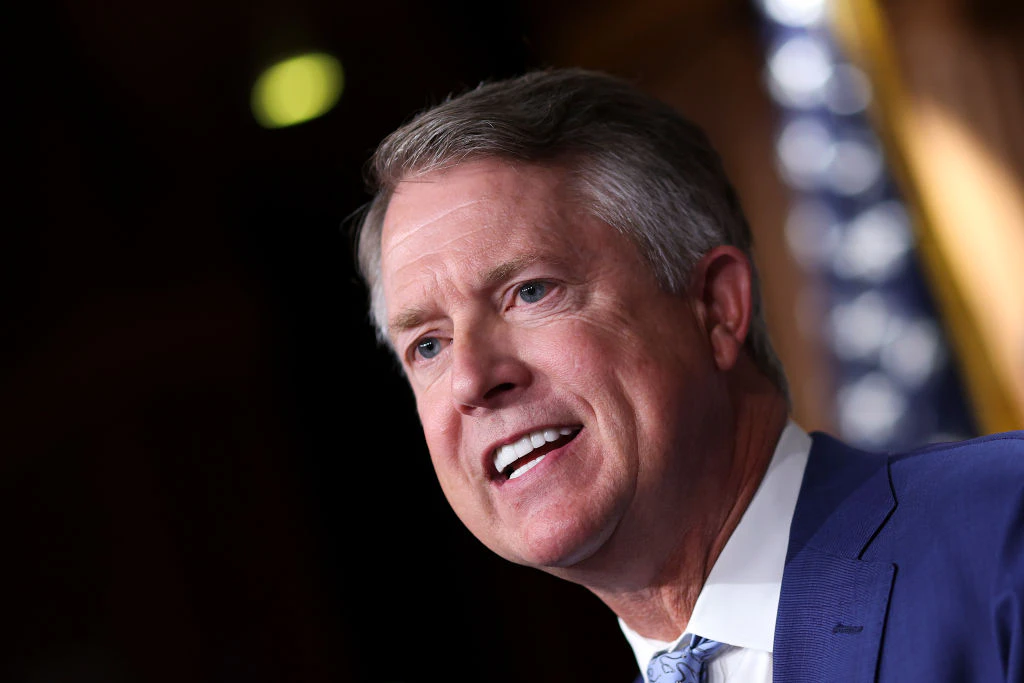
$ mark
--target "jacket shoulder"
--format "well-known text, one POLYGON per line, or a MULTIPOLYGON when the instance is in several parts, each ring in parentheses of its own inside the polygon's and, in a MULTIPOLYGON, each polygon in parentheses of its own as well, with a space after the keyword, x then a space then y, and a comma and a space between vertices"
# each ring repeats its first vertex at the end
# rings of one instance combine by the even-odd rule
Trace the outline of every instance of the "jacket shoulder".
POLYGON ((893 487, 897 492, 926 494, 932 491, 946 495, 959 490, 967 495, 985 491, 1020 492, 1024 486, 1024 430, 993 434, 963 441, 934 444, 902 453, 890 454, 890 467, 893 487))

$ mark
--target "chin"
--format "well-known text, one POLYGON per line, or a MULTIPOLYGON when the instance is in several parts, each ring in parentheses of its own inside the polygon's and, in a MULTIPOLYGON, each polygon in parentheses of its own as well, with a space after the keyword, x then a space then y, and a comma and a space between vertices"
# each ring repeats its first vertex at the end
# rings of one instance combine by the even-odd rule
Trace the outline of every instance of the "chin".
POLYGON ((584 563, 602 550, 614 531, 615 525, 610 523, 599 525, 581 523, 581 520, 560 519, 531 524, 521 541, 520 550, 517 558, 506 558, 518 563, 561 575, 562 571, 584 563))

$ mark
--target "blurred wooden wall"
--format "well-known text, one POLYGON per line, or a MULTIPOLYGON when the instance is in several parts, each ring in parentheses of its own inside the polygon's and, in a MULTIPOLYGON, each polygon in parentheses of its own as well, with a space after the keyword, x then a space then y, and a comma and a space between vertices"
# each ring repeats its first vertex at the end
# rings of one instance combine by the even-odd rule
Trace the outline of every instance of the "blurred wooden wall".
POLYGON ((924 266, 941 311, 977 422, 984 433, 1024 428, 1024 147, 1024 3, 998 0, 905 0, 881 3, 876 0, 836 0, 832 19, 837 32, 852 55, 870 75, 876 93, 874 116, 913 214, 924 266))

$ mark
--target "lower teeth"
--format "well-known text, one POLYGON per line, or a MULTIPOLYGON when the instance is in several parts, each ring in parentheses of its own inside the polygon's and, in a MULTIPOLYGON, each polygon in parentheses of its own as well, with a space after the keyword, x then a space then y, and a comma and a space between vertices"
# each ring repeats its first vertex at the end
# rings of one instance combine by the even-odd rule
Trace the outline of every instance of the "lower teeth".
POLYGON ((509 475, 509 479, 514 479, 522 475, 535 466, 541 462, 547 455, 543 455, 528 463, 522 467, 516 470, 509 475))

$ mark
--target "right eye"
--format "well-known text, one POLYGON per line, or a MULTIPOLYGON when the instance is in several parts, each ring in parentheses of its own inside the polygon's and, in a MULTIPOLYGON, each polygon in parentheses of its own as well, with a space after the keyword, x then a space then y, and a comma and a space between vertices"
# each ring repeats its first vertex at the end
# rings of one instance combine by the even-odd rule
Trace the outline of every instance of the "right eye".
POLYGON ((430 359, 436 356, 442 349, 441 341, 437 338, 433 337, 427 337, 420 340, 416 345, 416 351, 423 359, 430 359))

